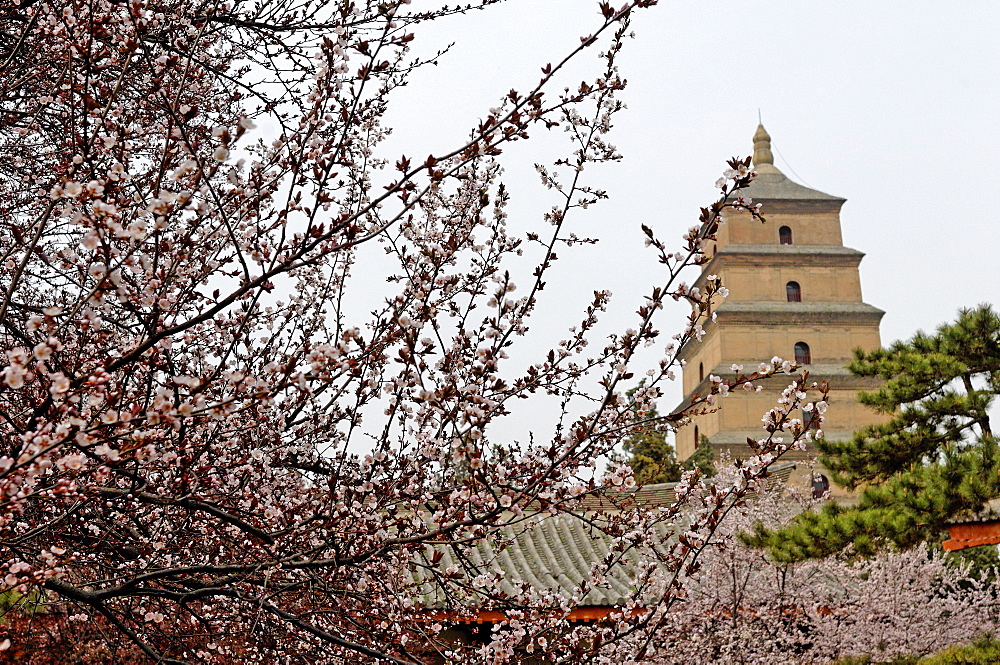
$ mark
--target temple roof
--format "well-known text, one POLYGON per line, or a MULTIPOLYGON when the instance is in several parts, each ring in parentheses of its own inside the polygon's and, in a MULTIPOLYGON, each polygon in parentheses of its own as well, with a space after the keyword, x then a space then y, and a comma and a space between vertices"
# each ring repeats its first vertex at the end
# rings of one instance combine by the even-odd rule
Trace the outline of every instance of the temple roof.
MULTIPOLYGON (((430 608, 446 608, 447 602, 429 569, 443 570, 456 564, 468 578, 487 570, 503 572, 498 590, 511 595, 516 591, 511 582, 517 580, 526 582, 539 591, 556 591, 569 598, 576 593, 581 581, 589 579, 596 563, 600 564, 615 547, 615 541, 600 528, 610 514, 639 507, 650 508, 670 506, 676 501, 676 483, 660 483, 625 489, 602 499, 588 498, 579 513, 540 514, 520 521, 513 521, 502 528, 500 536, 511 544, 498 548, 493 539, 481 539, 460 558, 452 547, 427 545, 417 556, 409 573, 411 581, 417 585, 420 601, 430 608), (433 564, 435 548, 439 553, 439 560, 433 564)), ((606 585, 590 589, 579 604, 586 607, 611 607, 625 603, 635 589, 644 565, 657 558, 652 553, 635 550, 623 555, 610 571, 606 585)), ((786 486, 795 467, 795 463, 783 461, 770 466, 768 477, 779 486, 786 486)), ((665 553, 674 534, 671 528, 661 523, 654 528, 658 537, 653 547, 661 556, 665 553)))
POLYGON ((747 190, 754 200, 810 200, 845 201, 845 199, 818 191, 793 182, 774 166, 773 154, 771 150, 771 138, 763 126, 759 125, 753 137, 754 145, 753 164, 758 176, 747 190))

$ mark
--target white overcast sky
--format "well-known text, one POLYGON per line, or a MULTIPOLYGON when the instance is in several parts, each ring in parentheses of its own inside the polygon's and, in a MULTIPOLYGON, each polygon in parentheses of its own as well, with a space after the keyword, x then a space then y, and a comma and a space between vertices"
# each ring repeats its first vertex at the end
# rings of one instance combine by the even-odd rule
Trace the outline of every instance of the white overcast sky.
MULTIPOLYGON (((671 1, 637 13, 620 64, 629 86, 622 96, 630 108, 618 116, 612 140, 626 156, 624 161, 596 178, 612 198, 574 220, 578 233, 602 237, 599 247, 583 249, 550 280, 549 306, 541 327, 565 327, 593 288, 609 287, 615 294, 614 316, 623 328, 648 284, 656 282, 657 266, 643 244, 640 223, 651 225, 663 238, 677 238, 696 221, 698 208, 713 200, 713 184, 731 155, 749 155, 759 109, 773 140, 776 166, 798 182, 847 199, 842 215, 844 244, 867 253, 861 267, 864 300, 886 311, 881 330, 884 344, 953 319, 958 308, 984 302, 1000 303, 998 183, 1000 71, 1000 4, 995 2, 785 1, 671 1)), ((393 107, 393 148, 416 158, 452 146, 511 86, 524 91, 538 80, 539 67, 563 54, 598 24, 597 3, 590 0, 515 0, 502 7, 450 20, 416 34, 418 53, 455 41, 440 65, 418 74, 393 107)), ((531 162, 545 157, 528 151, 508 154, 508 182, 513 187, 515 223, 537 224, 541 211, 551 204, 531 170, 531 162)), ((685 312, 679 308, 665 329, 675 333, 685 312)), ((585 68, 594 66, 596 51, 583 56, 578 82, 585 68)), ((679 389, 660 406, 671 407, 680 399, 679 389)))

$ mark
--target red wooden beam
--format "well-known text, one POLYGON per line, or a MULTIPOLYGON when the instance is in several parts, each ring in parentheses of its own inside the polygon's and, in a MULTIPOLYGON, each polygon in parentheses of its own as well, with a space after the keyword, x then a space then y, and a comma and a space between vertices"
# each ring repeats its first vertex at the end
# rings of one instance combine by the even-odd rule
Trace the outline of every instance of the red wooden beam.
POLYGON ((948 527, 950 539, 943 542, 942 546, 945 551, 954 551, 982 545, 1000 544, 1000 520, 993 520, 989 522, 957 524, 948 527))
MULTIPOLYGON (((494 610, 480 610, 470 614, 461 614, 454 612, 431 612, 427 614, 429 620, 451 623, 477 624, 482 623, 493 623, 504 621, 507 617, 503 612, 494 610)), ((616 612, 621 612, 620 608, 609 606, 590 606, 574 608, 569 614, 567 619, 572 622, 589 622, 601 620, 616 612)))

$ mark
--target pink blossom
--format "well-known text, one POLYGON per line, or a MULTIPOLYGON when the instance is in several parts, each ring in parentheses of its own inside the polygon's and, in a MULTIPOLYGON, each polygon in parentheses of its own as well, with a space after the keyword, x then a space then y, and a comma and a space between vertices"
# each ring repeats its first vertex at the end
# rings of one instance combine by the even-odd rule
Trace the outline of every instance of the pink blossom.
POLYGON ((82 469, 87 459, 85 455, 77 453, 72 453, 63 457, 57 462, 57 466, 61 469, 68 471, 77 471, 82 469))
POLYGON ((29 373, 24 367, 14 364, 10 364, 3 369, 2 374, 6 385, 11 388, 15 389, 19 389, 24 386, 25 380, 29 373))

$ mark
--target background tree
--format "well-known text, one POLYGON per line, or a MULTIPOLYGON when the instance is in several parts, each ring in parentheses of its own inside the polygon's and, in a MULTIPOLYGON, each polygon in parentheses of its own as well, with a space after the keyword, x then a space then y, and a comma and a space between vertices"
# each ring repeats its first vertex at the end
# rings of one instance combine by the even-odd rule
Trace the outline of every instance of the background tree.
MULTIPOLYGON (((942 551, 924 544, 901 552, 886 546, 865 559, 846 554, 792 563, 775 562, 766 552, 749 548, 734 536, 762 519, 772 530, 788 524, 800 511, 816 504, 809 488, 771 486, 753 498, 717 532, 714 543, 703 556, 699 579, 688 585, 685 603, 676 605, 667 627, 657 637, 659 662, 699 665, 768 665, 772 663, 831 665, 837 658, 870 656, 871 663, 916 662, 917 658, 995 631, 997 624, 995 590, 988 581, 971 578, 968 564, 953 565, 942 551)), ((726 482, 729 474, 723 469, 716 481, 726 482)))
POLYGON ((669 425, 661 421, 657 407, 653 405, 641 411, 634 401, 636 388, 628 392, 633 409, 632 422, 636 429, 623 441, 623 449, 628 456, 628 463, 634 472, 636 482, 640 484, 675 482, 681 479, 682 467, 677 460, 674 446, 667 440, 667 434, 670 430, 669 425))
POLYGON ((624 440, 623 449, 628 456, 628 463, 634 471, 636 482, 640 484, 676 482, 681 479, 683 471, 697 469, 705 477, 712 477, 715 473, 712 450, 708 438, 703 435, 695 452, 687 459, 682 462, 677 461, 675 446, 668 441, 668 433, 672 431, 669 426, 662 424, 657 408, 653 406, 642 413, 635 412, 633 422, 637 429, 624 440))
POLYGON ((858 353, 849 368, 857 375, 879 377, 886 383, 878 390, 859 393, 859 401, 887 416, 886 422, 862 428, 848 441, 817 440, 822 462, 831 472, 835 481, 848 488, 864 487, 857 503, 850 507, 831 502, 818 511, 805 511, 788 527, 772 531, 759 527, 749 541, 769 548, 781 561, 828 555, 852 545, 855 552, 870 553, 885 539, 901 547, 911 547, 921 542, 939 540, 949 519, 981 510, 989 500, 1000 497, 1000 450, 990 425, 989 409, 1000 390, 1000 318, 988 304, 975 309, 962 310, 956 322, 941 326, 933 336, 919 332, 909 341, 894 343, 889 349, 858 353))
POLYGON ((706 435, 701 435, 698 446, 692 454, 680 464, 686 469, 698 469, 705 477, 711 477, 715 475, 716 471, 716 466, 710 440, 706 435))
MULTIPOLYGON (((785 432, 790 414, 817 392, 803 377, 795 377, 731 486, 709 494, 694 473, 679 487, 676 506, 611 514, 588 522, 611 538, 612 550, 569 597, 505 578, 478 554, 484 542, 502 551, 508 534, 635 482, 627 465, 608 463, 633 415, 627 399, 637 352, 661 341, 656 321, 664 305, 678 300, 689 307, 687 324, 653 364, 634 402, 648 409, 678 366, 677 347, 703 334, 699 324, 722 284, 692 292, 678 278, 686 267, 699 264, 726 208, 757 208, 741 193, 753 177, 749 158, 729 161, 717 197, 675 248, 645 229, 663 272, 617 335, 595 332, 611 295, 598 289, 559 343, 539 349, 525 337, 562 251, 579 244, 568 219, 607 196, 590 178, 594 165, 620 159, 608 137, 624 83, 616 68, 632 15, 654 0, 598 5, 593 32, 573 41, 564 60, 543 66, 536 86, 486 101, 466 140, 416 159, 387 151, 385 115, 396 93, 424 63, 409 51, 422 25, 466 10, 401 1, 31 0, 0 11, 0 336, 5 364, 0 371, 0 590, 47 600, 47 612, 7 625, 0 647, 42 658, 90 628, 106 641, 107 662, 506 662, 544 648, 555 662, 624 662, 643 658, 660 616, 671 607, 711 533, 773 460, 809 439, 809 432, 785 432), (510 144, 557 126, 569 142, 553 166, 538 166, 552 203, 525 232, 508 224, 501 154, 510 144), (611 568, 634 555, 648 572, 618 615, 593 626, 570 626, 567 614, 611 568), (435 617, 462 615, 482 607, 512 611, 480 645, 448 644, 435 617), (555 429, 513 442, 497 427, 535 394, 560 403, 555 429), (589 52, 599 57, 589 80, 565 80, 567 62, 589 52), (684 509, 687 530, 661 544, 657 528, 676 523, 684 509), (385 267, 377 281, 353 275, 369 263, 385 267), (438 566, 441 548, 461 565, 438 566)), ((753 381, 782 371, 777 362, 751 377, 753 381)), ((668 426, 689 418, 683 410, 663 419, 668 426)))

